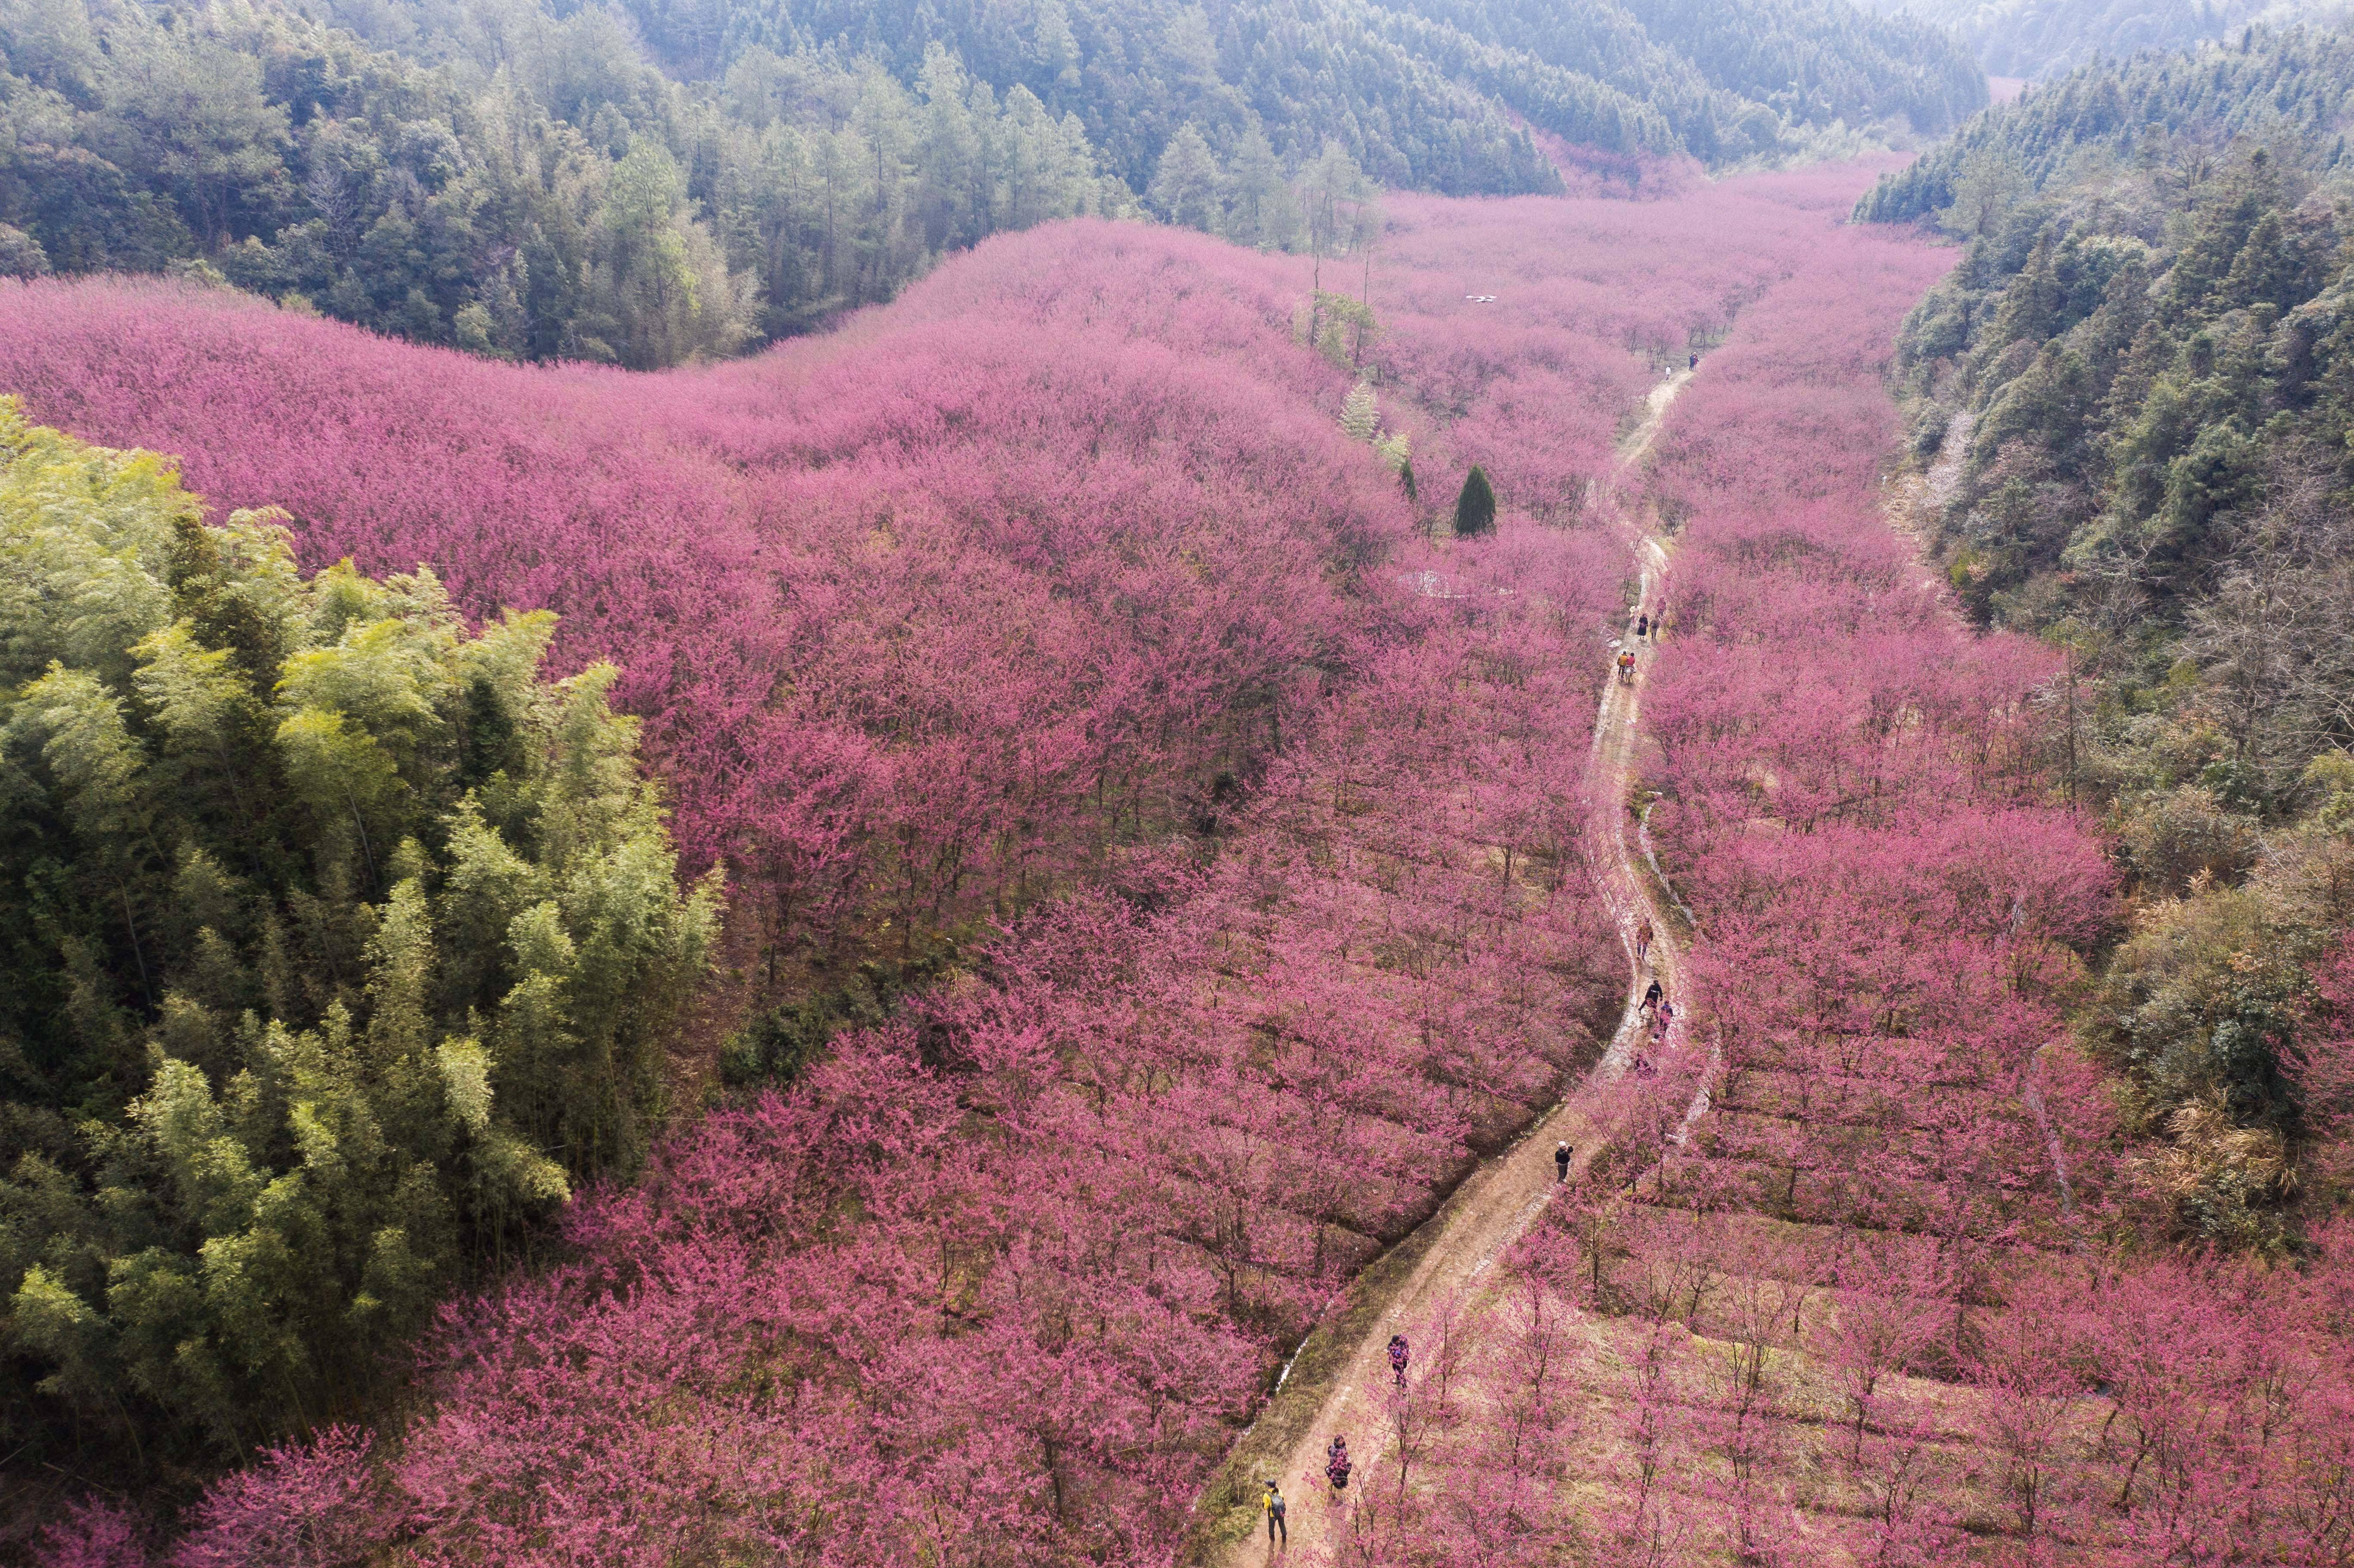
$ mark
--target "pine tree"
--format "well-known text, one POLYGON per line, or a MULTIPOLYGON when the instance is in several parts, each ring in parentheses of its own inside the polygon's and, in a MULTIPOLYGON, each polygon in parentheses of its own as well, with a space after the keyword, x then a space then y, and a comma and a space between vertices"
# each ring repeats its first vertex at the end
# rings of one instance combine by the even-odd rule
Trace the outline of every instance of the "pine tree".
POLYGON ((1152 207, 1172 224, 1214 233, 1220 228, 1225 212, 1224 193, 1225 177, 1206 140, 1190 121, 1169 140, 1147 194, 1152 207))
POLYGON ((1458 536, 1467 537, 1492 534, 1496 525, 1497 503, 1493 490, 1482 468, 1475 463, 1469 471, 1456 503, 1454 531, 1458 536))
POLYGON ((1290 249, 1299 243, 1300 222, 1299 204, 1263 130, 1255 121, 1246 130, 1232 158, 1231 196, 1225 234, 1235 243, 1272 249, 1290 249))

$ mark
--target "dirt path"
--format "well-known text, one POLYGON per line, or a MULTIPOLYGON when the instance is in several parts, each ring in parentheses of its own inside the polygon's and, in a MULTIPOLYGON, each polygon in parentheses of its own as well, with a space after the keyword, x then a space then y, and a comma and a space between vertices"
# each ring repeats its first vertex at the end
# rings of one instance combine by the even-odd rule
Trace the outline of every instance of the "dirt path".
MULTIPOLYGON (((1320 1383, 1324 1397, 1310 1416, 1287 1406, 1279 1390, 1261 1423, 1296 1435, 1276 1457, 1258 1456, 1261 1476, 1278 1478, 1288 1499, 1292 1552, 1320 1544, 1336 1518, 1320 1478, 1331 1436, 1345 1435, 1361 1477, 1380 1459, 1384 1392, 1392 1381, 1385 1351, 1392 1333, 1413 1332, 1451 1298, 1470 1293, 1559 1190, 1553 1151, 1564 1140, 1577 1151, 1573 1174, 1582 1174, 1600 1129, 1595 1118, 1601 1090, 1628 1069, 1648 1030, 1638 1010, 1645 988, 1655 976, 1680 1012, 1685 1012, 1681 927, 1662 908, 1628 829, 1627 806, 1645 659, 1638 662, 1636 684, 1621 685, 1606 669, 1587 778, 1595 863, 1605 871, 1600 886, 1627 950, 1631 976, 1622 1020, 1607 1050, 1583 1081, 1511 1146, 1468 1179, 1428 1221, 1385 1258, 1394 1275, 1366 1293, 1380 1298, 1377 1310, 1350 1314, 1351 1343, 1325 1348, 1341 1370, 1320 1383), (1647 964, 1635 960, 1635 931, 1648 918, 1656 931, 1647 964)), ((1666 553, 1625 504, 1623 482, 1647 458, 1670 404, 1690 377, 1680 370, 1649 391, 1641 420, 1621 443, 1617 471, 1604 503, 1631 536, 1641 564, 1638 609, 1652 607, 1666 553)), ((1257 1513, 1257 1478, 1245 1478, 1241 1488, 1227 1480, 1226 1506, 1251 1510, 1249 1532, 1213 1548, 1207 1560, 1222 1568, 1256 1568, 1275 1559, 1257 1513)), ((1609 645, 1610 659, 1631 639, 1634 610, 1625 632, 1609 645)))

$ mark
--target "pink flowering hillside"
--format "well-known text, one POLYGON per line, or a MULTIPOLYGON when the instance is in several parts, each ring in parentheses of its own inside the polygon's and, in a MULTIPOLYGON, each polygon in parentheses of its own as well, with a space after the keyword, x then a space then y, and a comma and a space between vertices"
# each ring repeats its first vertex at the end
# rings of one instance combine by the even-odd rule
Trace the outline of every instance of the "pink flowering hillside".
POLYGON ((2337 1562, 2348 1553, 2354 1403, 2343 1302, 2354 1275, 2354 1235, 2323 1224, 2300 1270, 2171 1260, 2122 1210, 2115 1094, 2070 1039, 2088 979, 2082 959, 2115 930, 2108 864, 2087 818, 2062 802, 2057 657, 2020 637, 1976 635, 1887 517, 1874 473, 1897 435, 1882 383, 1893 323, 1935 273, 1934 259, 1890 247, 1819 279, 1796 279, 1760 303, 1670 428, 1659 489, 1685 524, 1670 590, 1676 636, 1652 701, 1662 864, 1698 916, 1702 1030, 1712 1095, 1628 1218, 1635 1275, 1715 1276, 1683 1322, 1705 1338, 1656 1342, 1634 1360, 1636 1448, 1703 1483, 1637 1487, 1618 1503, 1638 1531, 1704 1536, 1744 1554, 1843 1548, 1863 1562, 1941 1562, 1965 1551, 1996 1563, 2337 1562), (1675 1386, 1681 1357, 1690 1404, 1639 1390, 1675 1386), (1835 1443, 1807 1426, 1828 1414, 1848 1429, 1835 1443))
MULTIPOLYGON (((24 396, 29 415, 94 440, 179 453, 190 486, 220 508, 285 506, 307 565, 351 555, 369 571, 431 566, 477 615, 515 603, 560 612, 559 661, 620 662, 617 702, 642 715, 674 789, 684 850, 724 860, 776 936, 822 951, 889 918, 903 943, 1059 885, 1116 844, 1204 817, 1222 779, 1252 781, 1323 682, 1358 670, 1383 620, 1355 575, 1410 530, 1414 512, 1332 419, 1354 371, 1294 344, 1309 265, 1165 230, 1078 223, 991 241, 842 332, 716 370, 655 376, 508 366, 412 348, 229 296, 113 281, 8 287, 0 319, 0 387, 24 396)), ((1397 226, 1370 273, 1375 334, 1362 355, 1414 453, 1426 503, 1443 511, 1469 462, 1486 464, 1509 512, 1569 522, 1656 363, 1720 332, 1741 301, 1795 264, 1852 195, 1853 171, 1706 191, 1681 202, 1396 200, 1397 226)))
POLYGON ((1412 389, 1430 446, 1427 489, 1449 501, 1468 462, 1485 466, 1507 506, 1564 523, 1584 514, 1588 482, 1606 468, 1611 442, 1660 366, 1679 366, 1721 339, 1743 304, 1808 260, 1840 223, 1840 200, 1871 170, 1847 167, 1746 180, 1692 191, 1677 200, 1645 203, 1522 199, 1470 204, 1402 194, 1390 198, 1391 227, 1373 269, 1373 297, 1383 328, 1374 353, 1386 382, 1412 389))
POLYGON ((1352 670, 1379 612, 1351 588, 1363 564, 1407 530, 1408 513, 1378 465, 1352 455, 1323 410, 1337 373, 1284 342, 1280 267, 1214 246, 1101 225, 977 257, 987 308, 953 308, 954 324, 886 312, 803 354, 659 381, 579 371, 527 371, 400 345, 222 297, 106 282, 16 292, 0 319, 0 383, 24 394, 33 415, 98 440, 183 453, 188 482, 218 506, 284 505, 307 558, 391 569, 429 562, 478 614, 509 603, 556 609, 565 619, 560 657, 620 662, 620 702, 643 715, 676 789, 684 848, 727 860, 779 927, 826 943, 846 912, 938 928, 1054 879, 1113 842, 1198 812, 1216 777, 1255 778, 1317 673, 1352 670))
MULTIPOLYGON (((938 979, 884 1022, 843 1033, 790 1083, 673 1125, 642 1181, 573 1200, 558 1258, 446 1307, 402 1406, 313 1423, 170 1517, 87 1506, 51 1531, 52 1564, 1169 1563, 1230 1488, 1206 1488, 1303 1332, 1351 1298, 1354 1280, 1595 1066, 1628 975, 1594 861, 1595 697, 1637 567, 1610 497, 1618 448, 1662 372, 1701 358, 1635 488, 1667 537, 1667 641, 1645 656, 1637 768, 1668 909, 1691 916, 1674 1029, 1575 1091, 1595 1132, 1529 1234, 1415 1334, 1416 1368, 1354 1419, 1362 1471, 1299 1556, 1410 1568, 1543 1563, 2344 1562, 2354 1424, 2344 1320, 2352 1245, 2324 1226, 2300 1271, 2136 1254, 2117 1196, 2131 1148, 2068 1022, 2117 913, 2100 843, 2052 788, 2052 660, 2034 643, 1974 635, 1882 509, 1896 421, 1882 379, 1896 323, 1952 257, 1840 219, 1872 171, 1845 168, 1731 182, 1644 203, 1394 197, 1384 248, 1321 270, 1371 312, 1337 334, 1305 261, 1143 228, 1074 223, 989 241, 839 332, 723 368, 647 377, 464 361, 217 297, 98 283, 13 291, 0 312, 0 386, 78 435, 175 451, 214 505, 282 504, 307 560, 435 567, 467 609, 556 608, 565 660, 614 659, 695 854, 726 864, 776 1002, 871 957, 930 955, 938 979), (1476 461, 1501 501, 1492 537, 1435 529, 1476 461)), ((2317 1106, 2339 1106, 2349 982, 2336 969, 2303 1071, 2317 1106)))
MULTIPOLYGON (((1432 1370, 1390 1393, 1366 1484, 1310 1560, 1371 1564, 1551 1563, 1572 1539, 1596 1562, 1875 1563, 2339 1563, 2348 1560, 2354 1386, 2347 1372, 2354 1235, 2323 1222, 2294 1266, 2172 1255, 2122 1212, 2120 1160, 2135 1156, 2095 1067, 2071 1045, 2070 1016, 2089 990, 2084 959, 2116 925, 2107 859, 2057 787, 2053 658, 2024 639, 1977 636, 1888 517, 1882 478, 1897 434, 1882 380, 1895 323, 1946 264, 1939 254, 1849 233, 1748 304, 1669 417, 1652 486, 1674 550, 1664 592, 1670 631, 1644 694, 1649 823, 1673 906, 1693 918, 1682 1021, 1605 1097, 1610 1141, 1486 1291, 1462 1295, 1412 1330, 1432 1370)), ((2342 994, 2330 970, 2304 1073, 2317 1105, 2341 1105, 2342 994)))
MULTIPOLYGON (((1623 600, 1623 548, 1575 510, 1661 358, 1721 328, 1731 302, 1794 260, 1833 211, 1733 192, 1712 221, 1756 225, 1757 246, 1734 263, 1692 242, 1709 217, 1659 207, 1616 238, 1599 203, 1423 208, 1376 267, 1362 367, 1298 342, 1307 266, 1161 231, 1079 224, 978 249, 889 308, 758 362, 657 378, 488 366, 211 296, 100 283, 15 291, 0 318, 0 383, 77 434, 183 453, 189 482, 217 507, 281 504, 307 558, 434 567, 474 614, 520 603, 561 612, 559 659, 616 661, 695 853, 724 861, 781 979, 857 951, 909 952, 961 933, 964 957, 893 1026, 843 1036, 791 1090, 680 1128, 641 1185, 573 1203, 568 1261, 452 1308, 426 1351, 415 1418, 366 1436, 341 1426, 273 1453, 180 1520, 175 1562, 270 1561, 298 1550, 445 1562, 644 1562, 786 1552, 810 1563, 1165 1561, 1198 1486, 1325 1299, 1590 1061, 1617 980, 1575 843, 1596 653, 1623 600), (1428 543, 1416 532, 1477 457, 1493 466, 1505 512, 1492 540, 1428 543), (1434 476, 1420 507, 1339 414, 1359 375, 1379 376, 1380 430, 1434 476), (1528 229, 1548 241, 1494 304, 1447 298, 1467 255, 1491 266, 1528 229)), ((60 1561, 124 1526, 92 1514, 60 1561)))

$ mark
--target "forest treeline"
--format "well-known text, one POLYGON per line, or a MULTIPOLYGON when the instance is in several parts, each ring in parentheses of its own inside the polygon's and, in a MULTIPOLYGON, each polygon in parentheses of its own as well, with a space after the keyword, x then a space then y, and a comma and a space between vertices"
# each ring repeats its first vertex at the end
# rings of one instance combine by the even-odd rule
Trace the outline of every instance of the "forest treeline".
POLYGON ((2329 1110, 2296 1087, 2302 1021, 2330 1003, 2332 946, 2354 906, 2354 535, 2347 522, 2354 491, 2354 272, 2338 118, 2354 72, 2354 39, 2301 29, 2253 35, 2235 47, 2085 69, 1974 124, 1954 146, 1882 183, 1858 210, 1886 218, 1931 213, 1969 238, 1962 263, 1907 320, 1898 357, 1918 459, 1936 461, 1937 554, 1966 603, 1981 620, 2034 632, 2067 650, 2062 721, 2069 789, 2106 817, 2137 904, 2085 1017, 2089 1040, 2132 1084, 2140 1128, 2160 1145, 2143 1175, 2186 1234, 2241 1245, 2281 1241, 2298 1194, 2326 1209, 2349 1173, 2307 1160, 2329 1110))
POLYGON ((13 1282, 0 1317, 0 1435, 22 1453, 138 1458, 168 1473, 349 1411, 394 1367, 391 1354, 449 1296, 517 1255, 583 1180, 631 1173, 646 1154, 663 1103, 663 1064, 718 926, 718 874, 682 891, 660 801, 636 767, 637 723, 609 711, 610 664, 551 683, 537 675, 556 618, 512 612, 472 634, 429 573, 373 580, 343 565, 304 578, 277 518, 239 512, 215 527, 161 459, 84 446, 0 404, 0 1276, 13 1282))
POLYGON ((0 272, 186 270, 396 335, 510 357, 588 359, 645 369, 727 352, 893 293, 943 249, 1051 217, 1133 210, 1127 188, 1105 175, 1078 123, 1020 90, 999 96, 935 49, 907 85, 871 65, 745 50, 721 79, 689 91, 647 63, 625 20, 610 13, 469 12, 471 45, 385 51, 344 30, 271 5, 198 8, 28 0, 0 22, 0 272))
POLYGON ((1280 249, 1319 244, 1314 215, 1334 179, 1467 194, 1558 190, 1561 178, 1526 127, 1617 157, 1638 180, 1646 160, 1689 156, 1714 165, 1946 130, 1985 101, 1977 69, 1946 35, 1906 18, 1874 18, 1838 0, 1750 0, 1729 9, 1662 0, 1560 12, 1515 0, 1425 0, 1414 6, 1307 5, 1031 5, 943 17, 927 5, 741 3, 567 7, 528 0, 269 0, 251 5, 25 0, 0 16, 0 274, 180 270, 409 339, 509 357, 584 359, 648 368, 729 354, 889 297, 945 251, 1054 217, 1143 214, 1280 249))

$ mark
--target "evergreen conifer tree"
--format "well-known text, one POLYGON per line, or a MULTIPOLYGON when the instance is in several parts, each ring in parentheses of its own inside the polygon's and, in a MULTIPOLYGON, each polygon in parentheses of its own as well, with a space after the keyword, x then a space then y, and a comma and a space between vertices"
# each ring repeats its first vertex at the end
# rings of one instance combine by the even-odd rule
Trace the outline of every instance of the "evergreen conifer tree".
POLYGON ((1275 249, 1289 249, 1299 244, 1300 219, 1298 199, 1263 130, 1255 121, 1246 130, 1232 161, 1226 236, 1236 243, 1275 249))
POLYGON ((1190 121, 1172 136, 1163 153, 1147 195, 1154 209, 1172 224, 1206 232, 1218 231, 1225 217, 1224 175, 1205 138, 1190 121))
POLYGON ((1455 535, 1466 537, 1491 534, 1495 530, 1497 503, 1493 490, 1482 468, 1476 464, 1471 467, 1457 500, 1454 524, 1455 535))

